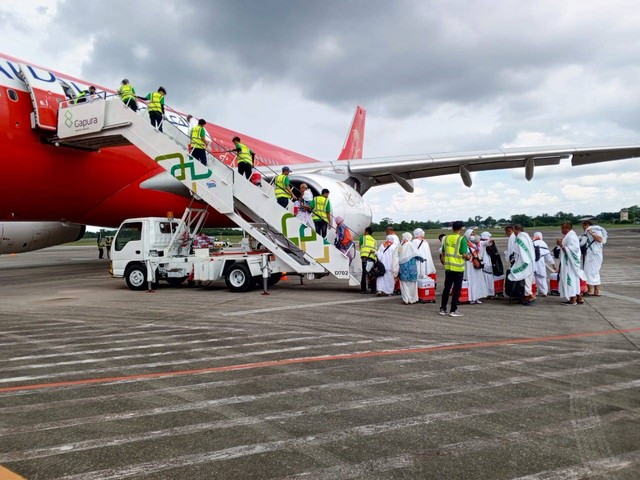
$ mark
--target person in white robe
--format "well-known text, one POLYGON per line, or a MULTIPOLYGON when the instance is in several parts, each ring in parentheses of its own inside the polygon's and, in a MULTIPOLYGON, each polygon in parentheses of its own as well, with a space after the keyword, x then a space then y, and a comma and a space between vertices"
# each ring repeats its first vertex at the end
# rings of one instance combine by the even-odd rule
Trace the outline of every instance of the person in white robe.
POLYGON ((424 278, 437 272, 432 257, 432 255, 428 241, 425 238, 425 234, 423 230, 418 228, 413 231, 413 238, 411 241, 415 247, 418 253, 425 261, 418 263, 418 278, 424 278))
POLYGON ((514 231, 514 225, 507 225, 505 228, 505 235, 508 240, 507 248, 504 253, 506 261, 509 266, 513 265, 513 259, 512 255, 514 250, 516 235, 514 231))
POLYGON ((534 232, 533 239, 534 253, 535 254, 536 247, 539 252, 539 259, 535 261, 534 272, 538 295, 542 297, 546 297, 548 293, 547 270, 547 264, 551 267, 555 267, 555 260, 547 244, 543 239, 543 236, 541 232, 534 232))
POLYGON ((558 277, 560 296, 567 300, 562 305, 573 305, 585 303, 581 296, 580 285, 580 280, 584 278, 584 274, 580 266, 580 248, 579 239, 574 230, 571 222, 564 222, 561 226, 563 237, 558 239, 556 243, 561 248, 560 255, 560 266, 555 268, 559 273, 558 277))
POLYGON ((377 254, 377 259, 385 266, 385 274, 376 279, 376 288, 378 296, 391 295, 394 293, 395 280, 398 274, 398 258, 396 252, 397 245, 395 244, 392 236, 388 235, 385 242, 379 247, 377 254))
POLYGON ((479 258, 479 237, 476 236, 473 229, 469 229, 465 232, 465 236, 467 239, 469 251, 472 260, 466 260, 465 271, 465 278, 468 283, 468 295, 470 304, 482 304, 481 299, 487 297, 488 293, 483 271, 482 268, 475 268, 473 265, 473 257, 479 258))
POLYGON ((515 225, 514 230, 516 237, 513 249, 513 258, 514 262, 510 269, 509 280, 514 281, 524 280, 524 295, 523 304, 528 305, 531 301, 535 300, 532 290, 534 275, 535 253, 532 241, 528 234, 525 233, 522 225, 515 225))
POLYGON ((315 232, 315 226, 312 218, 312 214, 310 204, 313 200, 313 193, 305 183, 301 183, 299 188, 300 194, 298 199, 294 204, 297 208, 297 212, 296 216, 302 224, 310 227, 315 232))
POLYGON ((606 243, 608 238, 608 234, 606 230, 600 226, 594 225, 591 221, 587 220, 581 224, 585 232, 586 247, 586 251, 583 262, 583 269, 587 285, 587 291, 586 295, 591 296, 600 296, 600 289, 601 281, 600 272, 603 260, 603 247, 606 243))
POLYGON ((486 251, 487 246, 493 243, 491 239, 491 233, 486 231, 481 233, 479 245, 479 259, 483 266, 482 269, 487 291, 487 296, 492 298, 495 294, 494 278, 491 258, 486 251))
POLYGON ((395 232, 395 230, 393 226, 389 225, 388 227, 387 225, 386 231, 387 239, 390 235, 393 239, 393 243, 396 245, 400 245, 400 240, 398 236, 395 232))
POLYGON ((418 265, 424 262, 424 258, 419 253, 412 241, 412 235, 406 231, 402 236, 401 244, 397 247, 399 270, 398 274, 400 282, 400 287, 403 303, 406 305, 417 303, 419 302, 417 281, 418 277, 418 265))

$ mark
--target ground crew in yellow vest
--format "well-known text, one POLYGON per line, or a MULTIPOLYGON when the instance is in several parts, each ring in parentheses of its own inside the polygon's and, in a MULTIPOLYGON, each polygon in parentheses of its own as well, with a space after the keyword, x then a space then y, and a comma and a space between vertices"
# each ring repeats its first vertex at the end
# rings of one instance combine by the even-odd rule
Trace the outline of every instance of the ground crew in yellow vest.
POLYGON ((290 199, 296 199, 291 188, 290 183, 289 174, 291 171, 290 167, 284 166, 282 169, 282 173, 276 177, 275 182, 275 194, 277 201, 282 207, 286 209, 288 205, 290 199))
POLYGON ((316 232, 325 239, 327 235, 327 230, 332 222, 331 207, 330 200, 328 199, 330 191, 326 188, 322 190, 321 195, 314 198, 310 204, 313 213, 312 217, 315 227, 316 232))
POLYGON ((376 294, 376 280, 369 278, 368 271, 370 270, 377 258, 376 254, 377 250, 377 245, 376 241, 372 235, 373 232, 371 227, 366 227, 364 233, 359 239, 360 247, 360 254, 362 266, 362 271, 360 287, 361 285, 361 294, 366 294, 367 288, 366 282, 368 277, 371 293, 376 294))
POLYGON ((125 105, 126 105, 134 111, 137 111, 138 108, 136 98, 136 93, 134 87, 130 84, 128 79, 123 79, 121 82, 121 86, 118 91, 118 94, 125 105))
POLYGON ((164 88, 161 85, 156 92, 149 93, 145 98, 148 102, 148 111, 151 124, 161 132, 162 132, 162 125, 164 113, 164 99, 166 92, 164 88))
POLYGON ((190 134, 191 156, 198 160, 198 161, 207 167, 207 157, 206 152, 210 143, 206 138, 206 132, 204 127, 206 123, 205 119, 200 119, 197 125, 190 130, 190 134))
POLYGON ((73 102, 74 104, 83 103, 87 102, 91 95, 95 95, 97 89, 93 86, 89 86, 88 90, 83 90, 78 93, 73 102))
POLYGON ((451 289, 453 288, 452 295, 451 309, 448 316, 457 317, 464 316, 458 309, 458 304, 460 296, 464 274, 465 266, 465 260, 471 260, 467 240, 465 236, 461 235, 461 231, 463 227, 463 222, 457 221, 452 223, 452 229, 453 233, 448 235, 444 238, 441 250, 441 258, 445 267, 445 275, 444 290, 442 294, 442 300, 439 315, 447 315, 447 305, 451 289))
POLYGON ((232 140, 236 148, 231 150, 237 153, 237 161, 238 173, 241 175, 245 175, 246 179, 250 179, 253 167, 253 161, 255 156, 254 152, 250 150, 247 146, 242 143, 240 138, 236 136, 232 140))

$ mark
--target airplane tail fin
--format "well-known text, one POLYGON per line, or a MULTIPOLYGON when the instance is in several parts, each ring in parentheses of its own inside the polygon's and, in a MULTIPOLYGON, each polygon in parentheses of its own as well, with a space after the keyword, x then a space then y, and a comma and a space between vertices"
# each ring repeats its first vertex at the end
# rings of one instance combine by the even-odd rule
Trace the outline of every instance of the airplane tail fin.
POLYGON ((337 160, 358 159, 362 158, 363 152, 364 131, 365 127, 366 110, 358 105, 342 150, 337 160))

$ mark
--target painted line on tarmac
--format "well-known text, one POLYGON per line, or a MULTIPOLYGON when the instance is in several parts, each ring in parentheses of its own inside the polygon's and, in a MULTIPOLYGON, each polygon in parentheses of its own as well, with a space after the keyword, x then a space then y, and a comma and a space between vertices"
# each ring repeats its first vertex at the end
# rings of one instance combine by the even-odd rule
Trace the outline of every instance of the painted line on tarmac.
POLYGON ((297 305, 287 306, 282 306, 258 309, 231 312, 220 314, 221 317, 241 316, 249 314, 276 312, 286 310, 293 310, 302 308, 307 309, 310 307, 317 307, 337 305, 345 304, 364 303, 389 300, 395 298, 400 298, 395 296, 387 296, 383 297, 379 297, 351 300, 310 303, 301 303, 297 305))
POLYGON ((581 464, 554 470, 549 470, 540 472, 513 480, 568 480, 598 476, 602 476, 606 477, 610 473, 630 468, 640 463, 640 449, 615 456, 585 462, 581 464))
POLYGON ((542 427, 536 430, 522 431, 512 431, 489 438, 475 439, 438 446, 421 450, 416 453, 377 458, 356 464, 331 466, 326 468, 311 470, 281 478, 280 480, 345 480, 353 478, 362 478, 371 472, 382 473, 423 464, 426 458, 445 455, 450 459, 476 452, 481 452, 491 449, 503 448, 507 445, 521 444, 527 442, 539 442, 541 438, 546 438, 551 436, 564 435, 569 431, 573 433, 588 431, 622 421, 633 421, 640 418, 640 409, 634 409, 627 411, 619 411, 597 416, 591 416, 542 427))
MULTIPOLYGON (((355 410, 393 405, 403 402, 419 401, 431 398, 452 395, 464 395, 482 390, 514 386, 534 382, 541 378, 537 375, 511 377, 490 382, 470 384, 466 383, 462 386, 447 387, 417 391, 401 394, 392 394, 330 404, 323 404, 296 410, 276 411, 248 417, 240 417, 215 421, 103 438, 92 439, 35 449, 0 453, 0 462, 21 461, 99 448, 119 446, 131 443, 154 440, 181 435, 191 435, 198 432, 245 427, 264 423, 318 415, 322 416, 355 410)), ((302 388, 257 395, 250 395, 217 400, 205 401, 120 414, 109 414, 37 424, 14 428, 8 426, 6 435, 23 434, 63 428, 73 428, 88 424, 93 425, 109 421, 127 421, 147 416, 189 411, 198 410, 224 405, 246 403, 276 396, 287 396, 291 394, 305 393, 313 395, 314 390, 302 388)), ((573 369, 567 369, 554 372, 551 378, 556 379, 605 370, 621 368, 616 364, 573 369)), ((618 390, 624 384, 623 390, 638 387, 640 380, 632 382, 624 382, 610 387, 618 390)), ((567 394, 555 394, 561 396, 566 400, 567 394)))
MULTIPOLYGON (((86 385, 132 379, 155 378, 162 378, 178 376, 211 373, 215 373, 298 364, 332 361, 347 360, 398 355, 405 355, 438 351, 483 348, 497 346, 555 341, 601 336, 618 335, 625 333, 640 331, 640 327, 630 329, 584 332, 543 337, 519 338, 494 341, 432 347, 410 348, 376 351, 371 351, 311 357, 300 357, 242 364, 167 372, 161 372, 137 374, 114 377, 92 378, 76 380, 6 387, 0 388, 0 393, 58 387, 81 384, 86 385)), ((361 342, 344 342, 352 344, 361 342)), ((283 349, 291 351, 295 349, 283 349)))
POLYGON ((640 300, 636 298, 626 296, 618 294, 607 292, 605 291, 601 291, 601 295, 604 296, 620 300, 631 302, 631 303, 640 304, 640 300))
MULTIPOLYGON (((306 449, 332 443, 383 435, 389 432, 428 426, 437 422, 449 422, 549 404, 566 401, 567 393, 556 394, 539 397, 520 399, 505 402, 487 407, 471 407, 455 411, 448 411, 433 413, 379 423, 362 425, 344 429, 314 434, 296 438, 235 446, 219 450, 186 455, 130 465, 117 469, 111 468, 62 477, 58 480, 118 480, 126 477, 147 475, 181 467, 197 465, 256 455, 263 455, 269 452, 290 451, 294 449, 306 449)), ((629 388, 629 384, 638 385, 637 381, 597 387, 569 393, 575 398, 588 397, 607 391, 629 388)))

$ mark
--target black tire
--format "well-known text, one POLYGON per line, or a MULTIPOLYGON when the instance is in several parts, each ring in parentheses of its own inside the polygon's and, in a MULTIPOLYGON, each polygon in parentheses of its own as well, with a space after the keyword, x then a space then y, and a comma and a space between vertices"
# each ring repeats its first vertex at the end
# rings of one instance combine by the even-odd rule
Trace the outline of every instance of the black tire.
POLYGON ((234 263, 227 271, 225 277, 225 281, 228 288, 233 292, 245 292, 254 287, 254 279, 251 275, 249 270, 245 263, 234 263))
POLYGON ((168 284, 174 287, 180 286, 182 284, 187 280, 187 277, 178 278, 176 277, 170 277, 166 279, 166 280, 168 284))
POLYGON ((125 280, 128 287, 132 290, 136 291, 145 290, 147 287, 147 271, 146 266, 139 264, 133 264, 126 268, 125 275, 125 280))

